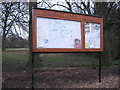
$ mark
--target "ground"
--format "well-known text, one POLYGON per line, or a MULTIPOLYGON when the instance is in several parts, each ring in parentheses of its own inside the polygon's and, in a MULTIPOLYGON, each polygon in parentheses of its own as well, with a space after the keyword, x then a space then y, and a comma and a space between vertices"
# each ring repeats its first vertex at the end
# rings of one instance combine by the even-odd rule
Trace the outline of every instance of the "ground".
MULTIPOLYGON (((57 54, 59 55, 53 54, 51 54, 46 56, 42 54, 41 59, 44 60, 40 62, 42 63, 38 63, 41 61, 36 61, 35 65, 37 66, 35 69, 35 78, 34 83, 35 88, 119 88, 119 81, 120 75, 118 75, 118 69, 119 63, 115 61, 113 65, 106 67, 108 66, 102 66, 102 70, 101 77, 102 82, 100 84, 99 82, 98 75, 99 73, 98 66, 96 63, 93 67, 93 62, 96 62, 97 64, 98 59, 89 57, 86 57, 82 55, 80 57, 79 53, 78 56, 75 54, 57 54)), ((3 52, 3 58, 2 63, 3 61, 3 65, 2 70, 3 68, 2 77, 2 87, 5 88, 31 88, 31 73, 30 69, 26 68, 25 69, 26 64, 28 61, 28 51, 21 50, 17 51, 7 51, 3 52)))
MULTIPOLYGON (((96 69, 81 68, 67 68, 49 69, 43 69, 35 71, 35 88, 119 88, 118 80, 120 77, 119 75, 118 77, 118 67, 116 66, 112 67, 102 69, 102 81, 103 82, 99 83, 98 74, 98 70, 96 69)), ((3 87, 6 88, 31 88, 31 73, 29 71, 23 70, 25 71, 13 72, 3 72, 3 87)))

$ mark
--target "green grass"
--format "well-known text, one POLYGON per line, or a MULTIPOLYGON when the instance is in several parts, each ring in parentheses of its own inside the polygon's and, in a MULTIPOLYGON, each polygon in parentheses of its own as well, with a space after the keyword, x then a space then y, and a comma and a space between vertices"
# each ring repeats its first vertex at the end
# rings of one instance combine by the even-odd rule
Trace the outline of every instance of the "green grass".
POLYGON ((41 58, 41 64, 39 59, 37 59, 35 60, 35 64, 37 68, 42 67, 43 68, 47 67, 45 68, 49 67, 53 68, 60 67, 72 67, 87 66, 88 67, 92 65, 93 62, 95 62, 99 61, 95 58, 82 56, 73 56, 66 54, 68 55, 64 54, 63 55, 59 54, 61 55, 54 55, 42 56, 41 58))
POLYGON ((112 65, 120 65, 120 60, 116 60, 112 62, 112 65))
POLYGON ((29 50, 29 48, 6 48, 6 50, 29 50))
POLYGON ((0 49, 0 69, 2 66, 2 51, 0 49))
MULTIPOLYGON (((54 68, 69 67, 79 67, 83 66, 92 68, 96 67, 94 68, 98 68, 98 60, 99 59, 88 56, 82 55, 75 55, 69 54, 63 53, 65 54, 45 54, 38 57, 36 57, 35 62, 35 67, 38 68, 54 68), (41 58, 41 63, 40 61, 41 58)), ((2 53, 2 59, 3 67, 3 71, 8 71, 21 70, 25 69, 26 63, 27 63, 29 58, 27 57, 29 57, 28 54, 28 50, 24 51, 16 50, 15 51, 11 50, 7 50, 3 52, 2 53)), ((120 65, 120 63, 117 59, 117 61, 113 61, 112 64, 113 65, 120 65)), ((1 53, 0 55, 1 57, 1 53)))
POLYGON ((3 65, 2 63, 3 67, 2 66, 4 72, 5 71, 11 71, 24 69, 26 64, 28 61, 28 52, 26 51, 27 52, 23 51, 25 52, 20 51, 22 52, 18 51, 14 52, 10 51, 9 52, 5 51, 2 53, 3 58, 2 56, 2 61, 3 65))

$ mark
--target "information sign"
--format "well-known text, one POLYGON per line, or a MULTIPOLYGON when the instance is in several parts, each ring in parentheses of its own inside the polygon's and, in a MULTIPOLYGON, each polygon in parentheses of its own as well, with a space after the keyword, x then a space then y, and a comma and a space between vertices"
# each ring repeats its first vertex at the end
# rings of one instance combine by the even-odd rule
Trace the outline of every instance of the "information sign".
POLYGON ((33 52, 80 52, 99 51, 103 51, 103 19, 100 17, 87 15, 72 13, 58 11, 43 9, 33 9, 33 20, 32 24, 33 28, 33 52))

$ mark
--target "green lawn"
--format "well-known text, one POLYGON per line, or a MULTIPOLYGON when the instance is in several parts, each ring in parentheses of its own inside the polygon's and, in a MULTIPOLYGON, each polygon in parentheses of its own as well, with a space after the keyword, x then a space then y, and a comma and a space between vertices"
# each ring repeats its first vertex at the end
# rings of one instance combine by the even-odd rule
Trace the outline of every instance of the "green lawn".
POLYGON ((96 64, 98 63, 98 59, 90 57, 83 56, 79 56, 66 54, 56 54, 58 55, 53 55, 41 56, 41 62, 40 64, 40 59, 36 59, 35 62, 36 67, 39 68, 40 67, 44 68, 47 67, 45 68, 50 67, 55 67, 53 68, 60 67, 75 67, 84 66, 91 67, 93 63, 97 63, 96 64))
POLYGON ((29 50, 29 48, 8 48, 5 50, 29 50))
POLYGON ((2 54, 2 61, 3 65, 2 63, 3 68, 2 66, 3 70, 4 71, 8 71, 19 70, 24 69, 26 64, 28 61, 28 51, 14 51, 16 52, 10 51, 4 51, 2 54))
MULTIPOLYGON (((53 55, 45 54, 46 55, 42 55, 40 58, 36 58, 35 60, 35 64, 36 68, 50 68, 65 67, 72 67, 87 66, 91 66, 92 64, 92 62, 97 62, 98 60, 94 58, 82 56, 73 56, 70 54, 71 55, 67 54, 57 54, 53 55), (41 61, 40 63, 40 59, 41 57, 41 61)), ((16 50, 17 51, 7 50, 2 53, 3 55, 1 56, 3 56, 2 60, 3 64, 3 71, 9 71, 25 69, 26 63, 27 63, 29 58, 27 57, 29 57, 28 54, 28 50, 24 51, 16 50)))
MULTIPOLYGON (((35 67, 38 68, 53 68, 68 67, 79 67, 83 66, 91 68, 98 68, 98 60, 99 59, 88 56, 82 55, 78 55, 76 52, 76 55, 68 54, 68 53, 57 54, 53 53, 55 54, 44 54, 40 56, 35 58, 35 67), (41 62, 40 60, 41 58, 41 62)), ((27 63, 29 59, 28 50, 23 50, 25 51, 21 50, 22 51, 18 50, 13 51, 13 49, 11 50, 7 50, 3 52, 2 53, 2 59, 3 71, 8 71, 21 70, 25 69, 26 63, 27 63)), ((117 62, 119 61, 115 61, 111 64, 116 65, 120 64, 117 62)))
POLYGON ((2 66, 2 51, 0 49, 0 69, 2 66))

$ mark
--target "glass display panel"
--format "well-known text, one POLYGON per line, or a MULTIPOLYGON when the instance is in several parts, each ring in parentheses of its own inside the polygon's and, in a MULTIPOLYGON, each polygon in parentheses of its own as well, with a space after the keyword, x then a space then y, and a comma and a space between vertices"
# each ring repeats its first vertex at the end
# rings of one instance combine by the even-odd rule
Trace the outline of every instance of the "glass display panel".
POLYGON ((81 33, 81 23, 77 21, 63 20, 58 19, 42 18, 38 17, 40 18, 37 18, 37 34, 36 32, 37 38, 37 48, 82 48, 81 33))
POLYGON ((92 23, 85 23, 85 48, 100 48, 100 24, 92 23))

